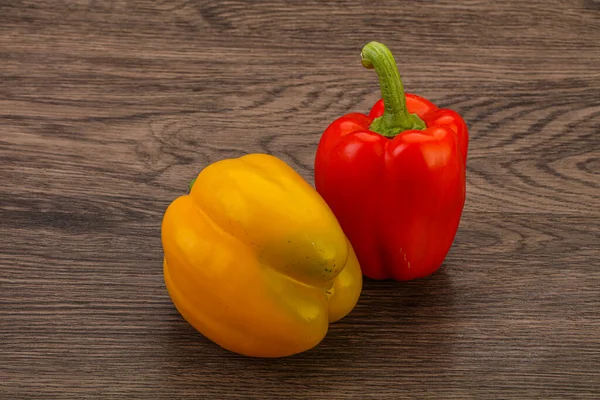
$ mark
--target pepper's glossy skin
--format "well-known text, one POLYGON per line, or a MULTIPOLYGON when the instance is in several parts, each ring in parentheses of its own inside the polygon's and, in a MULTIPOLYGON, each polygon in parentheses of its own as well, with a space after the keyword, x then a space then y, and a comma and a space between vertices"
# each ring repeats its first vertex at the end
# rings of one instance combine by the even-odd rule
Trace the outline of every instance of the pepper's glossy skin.
POLYGON ((243 355, 259 357, 283 357, 306 351, 320 343, 327 333, 329 324, 347 315, 357 303, 362 287, 362 275, 355 253, 332 212, 318 193, 290 167, 278 158, 264 154, 251 154, 239 158, 220 161, 206 167, 197 177, 189 194, 177 198, 166 210, 162 225, 162 239, 164 251, 164 278, 171 298, 181 315, 202 334, 224 348, 243 355))
POLYGON ((315 162, 315 182, 317 190, 330 206, 355 249, 364 275, 374 279, 393 279, 402 281, 425 277, 433 273, 440 267, 448 252, 456 234, 465 200, 465 171, 468 143, 468 131, 464 121, 455 111, 439 108, 424 98, 406 93, 406 105, 409 113, 418 115, 426 124, 425 130, 406 130, 390 138, 369 130, 374 119, 384 114, 384 101, 379 99, 368 115, 353 113, 343 116, 332 123, 323 134, 318 147, 315 162))

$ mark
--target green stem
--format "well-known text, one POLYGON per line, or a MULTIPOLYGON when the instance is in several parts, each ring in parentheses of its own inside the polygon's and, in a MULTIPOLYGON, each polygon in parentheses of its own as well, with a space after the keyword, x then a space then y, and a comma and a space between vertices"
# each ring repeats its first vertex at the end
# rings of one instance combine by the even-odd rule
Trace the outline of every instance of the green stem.
POLYGON ((374 69, 378 76, 385 109, 384 114, 373 121, 369 129, 382 135, 388 137, 393 137, 402 131, 415 129, 422 130, 426 128, 426 124, 415 114, 408 113, 403 85, 393 55, 386 46, 378 42, 371 42, 364 46, 361 53, 362 64, 365 68, 374 69))
POLYGON ((191 192, 193 186, 197 178, 193 178, 195 179, 191 180, 188 186, 189 192, 191 192))

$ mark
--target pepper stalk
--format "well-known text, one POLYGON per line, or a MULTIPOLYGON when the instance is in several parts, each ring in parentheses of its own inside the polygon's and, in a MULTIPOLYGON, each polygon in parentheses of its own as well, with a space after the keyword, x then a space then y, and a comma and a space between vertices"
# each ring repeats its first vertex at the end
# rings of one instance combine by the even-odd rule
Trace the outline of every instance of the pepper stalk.
POLYGON ((385 110, 383 115, 372 122, 369 129, 382 135, 387 137, 392 138, 401 132, 407 130, 424 130, 426 126, 425 122, 415 114, 410 114, 407 109, 404 89, 398 69, 393 56, 389 49, 381 43, 373 41, 365 45, 361 51, 362 65, 368 69, 374 69, 378 76, 382 96, 385 110))

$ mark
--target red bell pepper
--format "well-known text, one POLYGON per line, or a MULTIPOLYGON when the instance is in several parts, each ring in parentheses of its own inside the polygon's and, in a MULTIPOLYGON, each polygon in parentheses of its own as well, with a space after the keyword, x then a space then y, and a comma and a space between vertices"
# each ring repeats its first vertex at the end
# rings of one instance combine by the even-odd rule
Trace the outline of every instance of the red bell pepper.
POLYGON ((364 47, 361 54, 363 67, 376 70, 379 79, 382 97, 372 108, 369 114, 351 113, 343 116, 331 123, 323 134, 318 146, 315 162, 315 186, 338 219, 354 248, 365 276, 374 279, 393 279, 401 281, 425 277, 436 271, 445 259, 457 232, 466 196, 466 164, 468 144, 468 129, 462 117, 452 110, 439 108, 426 99, 413 94, 405 94, 396 64, 390 51, 381 43, 371 42, 364 47))

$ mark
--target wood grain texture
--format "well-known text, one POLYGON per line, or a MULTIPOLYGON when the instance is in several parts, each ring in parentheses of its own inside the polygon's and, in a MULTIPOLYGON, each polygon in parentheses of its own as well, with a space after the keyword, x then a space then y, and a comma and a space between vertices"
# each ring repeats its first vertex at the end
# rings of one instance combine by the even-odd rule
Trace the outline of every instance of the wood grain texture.
POLYGON ((497 398, 598 399, 600 393, 600 3, 594 0, 536 1, 263 1, 22 1, 0 1, 0 399, 156 398, 265 399, 497 398), (362 298, 352 314, 333 326, 325 340, 314 350, 282 360, 251 360, 225 352, 198 334, 176 312, 163 285, 160 222, 168 203, 183 193, 190 178, 210 162, 251 152, 269 152, 289 163, 312 184, 312 159, 321 133, 332 120, 348 111, 367 111, 379 95, 375 74, 360 67, 359 49, 370 39, 385 42, 395 54, 407 89, 464 115, 471 132, 467 202, 457 237, 442 269, 429 278, 408 283, 366 281, 362 298))

